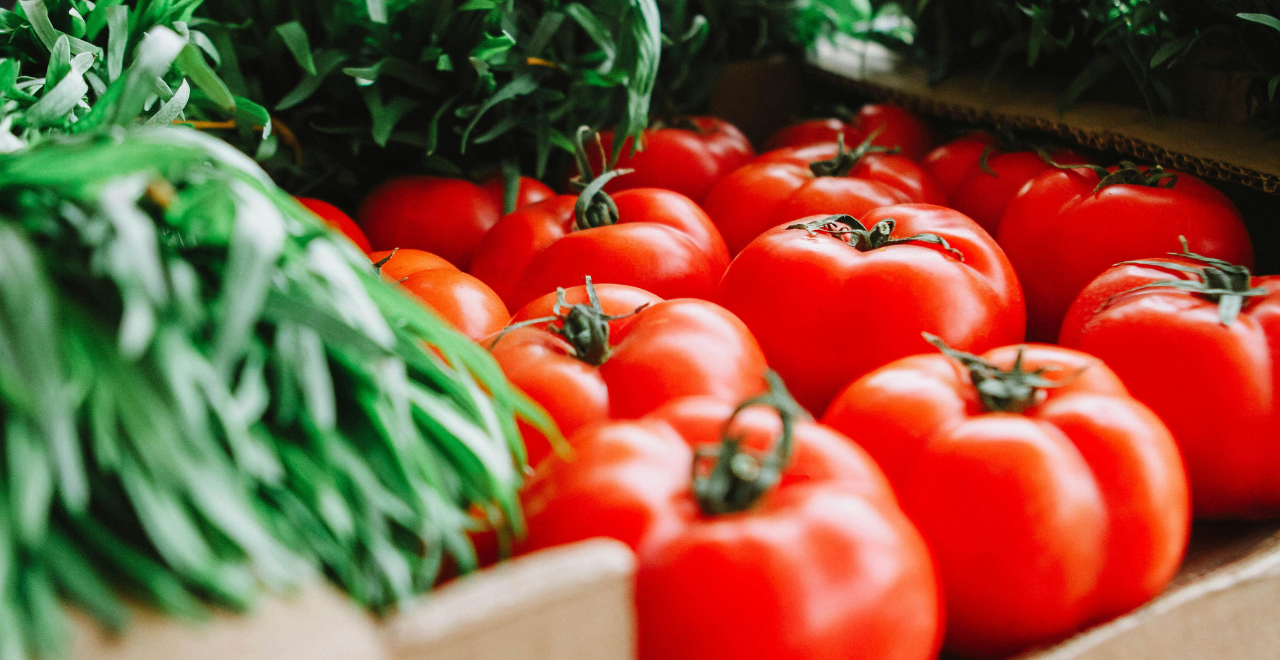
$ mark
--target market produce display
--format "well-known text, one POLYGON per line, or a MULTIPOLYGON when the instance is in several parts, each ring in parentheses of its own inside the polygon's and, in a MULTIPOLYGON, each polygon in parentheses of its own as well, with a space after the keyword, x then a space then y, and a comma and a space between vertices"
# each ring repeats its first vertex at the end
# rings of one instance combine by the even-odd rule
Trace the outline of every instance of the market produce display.
POLYGON ((964 350, 985 351, 1024 338, 1023 297, 1011 265, 993 239, 972 221, 954 210, 929 205, 907 204, 874 209, 857 220, 849 216, 802 217, 769 230, 746 247, 730 265, 717 291, 717 300, 746 323, 760 343, 772 369, 777 370, 802 404, 813 413, 821 413, 837 393, 852 380, 896 359, 920 352, 919 332, 932 332, 964 350))
POLYGON ((1098 359, 1070 349, 1038 345, 1000 348, 979 356, 949 348, 937 337, 928 337, 942 352, 905 358, 865 376, 840 393, 822 419, 860 444, 884 469, 906 511, 928 541, 938 563, 946 605, 947 648, 967 657, 1002 657, 1034 644, 1056 640, 1087 623, 1128 611, 1159 593, 1177 570, 1188 537, 1190 516, 1186 478, 1174 439, 1156 414, 1129 396, 1119 378, 1098 359))
POLYGON ((1196 254, 1184 248, 1181 252, 1117 265, 1093 280, 1072 306, 1062 329, 1061 343, 1100 357, 1120 376, 1135 397, 1152 408, 1169 425, 1185 458, 1196 514, 1203 517, 1264 518, 1280 512, 1280 485, 1274 477, 1280 467, 1280 413, 1276 412, 1280 365, 1275 353, 1280 345, 1280 277, 1253 277, 1244 266, 1196 254))
MULTIPOLYGON (((750 331, 734 316, 714 303, 695 299, 665 300, 635 287, 587 284, 544 296, 518 311, 511 328, 488 342, 492 353, 512 383, 546 408, 566 436, 596 421, 641 417, 671 399, 686 396, 710 396, 725 400, 737 400, 762 391, 766 361, 750 331)), ((535 465, 551 450, 540 432, 526 437, 530 465, 535 465)))
POLYGON ((937 79, 970 56, 1074 72, 1064 107, 1123 67, 1149 110, 1177 113, 1175 76, 1209 44, 1249 55, 1254 117, 1271 117, 1277 80, 1271 61, 1224 46, 1224 29, 1263 44, 1280 39, 1280 18, 1215 0, 1200 12, 1166 0, 992 2, 587 0, 569 3, 409 0, 23 0, 0 12, 0 660, 62 659, 68 650, 66 602, 120 633, 134 601, 187 620, 219 608, 251 612, 259 600, 324 578, 377 616, 391 612, 444 582, 507 557, 598 536, 614 537, 635 551, 639 659, 910 660, 1011 657, 1134 610, 1166 590, 1185 556, 1192 517, 1235 520, 1280 517, 1279 278, 1266 274, 1269 244, 1221 189, 1192 175, 1012 133, 1009 126, 936 125, 894 104, 807 96, 788 125, 744 132, 706 108, 724 63, 763 55, 796 55, 830 35, 874 41, 930 61, 937 79), (1213 15, 1203 31, 1186 31, 1188 17, 1213 15))
POLYGON ((921 659, 936 656, 940 631, 938 595, 932 560, 918 532, 902 513, 884 476, 867 454, 836 431, 815 422, 787 395, 779 380, 772 377, 770 393, 735 404, 730 399, 678 398, 640 420, 590 426, 575 436, 575 460, 550 462, 532 479, 525 496, 530 529, 523 551, 598 536, 617 538, 634 548, 638 556, 637 601, 641 660, 711 657, 921 659))
POLYGON ((1108 168, 1097 166, 1047 170, 1030 181, 1007 205, 996 235, 1015 270, 1026 294, 1028 339, 1054 342, 1070 304, 1093 279, 1115 263, 1161 255, 1178 247, 1180 236, 1186 239, 1194 252, 1252 267, 1254 257, 1250 237, 1234 204, 1223 194, 1193 175, 1126 163, 1108 168))

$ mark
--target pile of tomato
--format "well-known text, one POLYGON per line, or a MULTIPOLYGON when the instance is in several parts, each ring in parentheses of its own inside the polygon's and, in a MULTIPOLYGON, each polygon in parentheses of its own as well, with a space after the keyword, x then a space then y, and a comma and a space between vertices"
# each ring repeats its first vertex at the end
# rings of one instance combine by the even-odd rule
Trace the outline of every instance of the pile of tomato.
POLYGON ((1033 149, 982 131, 939 145, 929 125, 899 107, 871 104, 851 118, 807 121, 777 132, 761 155, 733 125, 702 116, 651 130, 608 171, 589 134, 580 134, 579 173, 567 195, 523 178, 512 200, 502 183, 404 176, 371 192, 356 222, 322 202, 302 200, 359 244, 380 271, 490 350, 511 381, 547 410, 567 438, 567 447, 524 428, 532 474, 523 497, 529 527, 519 553, 603 535, 627 543, 639 557, 636 591, 640 658, 925 659, 946 650, 961 657, 994 658, 1051 643, 1139 606, 1163 590, 1180 565, 1192 518, 1260 518, 1280 513, 1280 277, 1253 276, 1251 242, 1237 209, 1222 193, 1190 174, 1126 162, 1106 167, 1070 150, 1033 149))

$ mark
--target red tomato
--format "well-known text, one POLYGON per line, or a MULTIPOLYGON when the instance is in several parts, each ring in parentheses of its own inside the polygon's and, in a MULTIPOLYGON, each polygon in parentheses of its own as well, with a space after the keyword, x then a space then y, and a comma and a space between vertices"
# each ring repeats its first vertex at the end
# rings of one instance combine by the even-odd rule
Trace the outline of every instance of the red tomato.
MULTIPOLYGON (((659 188, 676 191, 699 203, 718 180, 750 161, 756 155, 749 141, 734 125, 714 117, 691 117, 677 126, 649 129, 644 132, 643 149, 631 154, 633 139, 626 140, 614 169, 633 169, 633 174, 610 181, 604 188, 609 193, 636 188, 659 188)), ((597 175, 603 170, 599 149, 586 149, 592 169, 597 175)), ((613 131, 605 130, 600 133, 601 144, 606 151, 612 149, 613 131)))
MULTIPOLYGON (((527 177, 520 177, 516 195, 515 206, 516 210, 524 207, 555 196, 556 192, 549 186, 535 179, 527 177)), ((496 198, 501 203, 504 199, 505 180, 500 174, 490 177, 483 182, 482 186, 488 193, 496 198)))
POLYGON ((380 274, 384 280, 394 283, 398 283, 406 277, 418 271, 438 269, 457 269, 446 260, 434 254, 419 250, 407 249, 390 250, 373 252, 368 256, 374 264, 381 264, 378 268, 380 274))
POLYGON ((814 145, 798 149, 783 149, 768 153, 757 161, 732 173, 713 188, 703 206, 721 233, 731 254, 736 255, 757 236, 778 225, 811 215, 844 214, 858 217, 876 208, 931 199, 945 199, 927 173, 916 164, 902 157, 866 152, 874 147, 865 142, 853 151, 844 151, 837 145, 814 145), (818 160, 805 162, 799 159, 813 156, 818 160))
POLYGON ((702 660, 716 658, 795 660, 854 658, 861 660, 923 660, 936 656, 940 629, 936 577, 927 548, 900 510, 875 464, 844 436, 788 411, 792 434, 780 433, 778 417, 751 408, 734 417, 734 403, 694 398, 674 401, 643 419, 588 427, 574 437, 574 461, 548 460, 533 477, 525 497, 530 532, 521 552, 601 536, 622 540, 636 551, 639 566, 636 581, 639 660, 702 660), (723 434, 728 424, 743 447, 735 452, 723 434), (716 487, 723 484, 731 495, 717 497, 716 487), (722 482, 707 475, 718 468, 722 482), (698 477, 690 478, 697 459, 698 477))
POLYGON ((766 141, 766 149, 772 150, 784 147, 797 147, 826 142, 833 142, 842 134, 847 144, 857 144, 876 131, 881 131, 873 143, 878 146, 902 148, 900 154, 912 160, 921 159, 934 143, 933 132, 927 124, 911 113, 897 106, 886 104, 870 104, 863 107, 847 124, 837 119, 814 119, 781 129, 766 141))
POLYGON ((346 236, 366 254, 372 251, 370 245, 364 233, 360 228, 349 216, 332 204, 318 199, 302 197, 297 197, 296 200, 332 228, 337 230, 346 236))
POLYGON ((461 333, 477 341, 498 331, 506 325, 510 318, 509 312, 499 297, 486 285, 475 277, 462 272, 439 256, 416 250, 395 250, 372 253, 369 258, 375 263, 384 262, 380 267, 381 277, 399 285, 435 311, 461 333))
MULTIPOLYGON (((579 286, 535 300, 517 313, 512 324, 538 319, 556 318, 554 324, 540 323, 511 330, 490 347, 493 355, 509 380, 546 409, 567 437, 589 423, 610 419, 640 417, 675 397, 702 395, 737 400, 762 391, 765 360, 755 339, 738 319, 715 303, 692 299, 667 300, 628 285, 596 284, 598 305, 590 304, 587 287, 579 286)), ((531 466, 549 454, 549 443, 532 428, 523 428, 531 466)))
POLYGON ((1280 514, 1280 362, 1280 277, 1251 277, 1246 268, 1185 253, 1179 256, 1116 265, 1093 281, 1070 308, 1063 326, 1060 342, 1101 357, 1116 371, 1136 398, 1152 408, 1167 423, 1182 450, 1190 480, 1194 510, 1199 517, 1264 518, 1280 514))
POLYGON ((658 189, 626 190, 613 196, 618 213, 594 227, 587 214, 579 221, 574 212, 578 197, 566 195, 545 200, 507 216, 487 235, 477 251, 471 272, 496 290, 510 308, 517 308, 558 288, 574 286, 590 274, 597 282, 626 284, 642 288, 664 298, 691 297, 709 298, 728 264, 728 254, 718 231, 698 205, 679 193, 658 189))
POLYGON ((860 443, 883 467, 906 511, 927 539, 937 561, 946 598, 946 648, 965 657, 1003 657, 1033 645, 1055 641, 1088 624, 1124 613, 1160 593, 1177 570, 1188 538, 1190 517, 1186 479, 1173 437, 1154 413, 1129 395, 1115 374, 1093 357, 1064 348, 1036 345, 995 349, 982 358, 953 351, 904 358, 867 375, 839 394, 823 421, 860 443))
MULTIPOLYGON (((402 176, 385 182, 373 190, 365 199, 359 211, 360 222, 374 248, 381 250, 404 248, 423 250, 437 254, 462 269, 468 268, 474 251, 488 230, 501 219, 503 207, 501 179, 480 186, 465 180, 426 176, 402 176)), ((522 177, 518 200, 539 200, 551 195, 552 191, 540 182, 522 177)))
MULTIPOLYGON (((963 137, 934 149, 921 162, 942 184, 953 208, 971 217, 990 233, 995 235, 1007 204, 1027 182, 1045 170, 1053 167, 1036 152, 1029 150, 1004 151, 993 137, 984 132, 963 137)), ((1057 164, 1083 164, 1091 161, 1071 151, 1059 149, 1048 152, 1048 156, 1057 164)))
POLYGON ((1178 247, 1178 236, 1185 236, 1194 252, 1249 266, 1253 265, 1253 252, 1249 236, 1234 204, 1223 194, 1194 176, 1176 172, 1176 182, 1170 187, 1170 179, 1149 181, 1160 175, 1160 169, 1142 170, 1127 163, 1123 173, 1114 175, 1133 182, 1110 183, 1095 192, 1100 183, 1099 175, 1090 169, 1048 170, 1031 180, 1009 204, 999 226, 998 239, 1017 272, 1027 297, 1028 337, 1038 341, 1056 340, 1066 310, 1088 283, 1115 263, 1162 253, 1178 247))
POLYGON ((849 217, 812 218, 771 229, 747 246, 731 264, 719 288, 718 301, 744 321, 759 341, 770 364, 788 382, 797 399, 811 411, 821 411, 847 383, 895 359, 917 352, 920 331, 932 332, 957 345, 979 351, 1021 340, 1025 323, 1021 292, 1012 269, 993 239, 962 214, 942 207, 912 204, 875 209, 863 217, 861 224, 849 217))
MULTIPOLYGON (((900 155, 880 152, 873 150, 866 153, 853 167, 847 176, 883 182, 904 192, 916 203, 924 203, 947 206, 947 197, 941 185, 930 172, 914 161, 900 155)), ((836 141, 799 147, 786 147, 764 153, 752 162, 785 162, 808 168, 812 163, 836 159, 840 152, 840 145, 836 141)))

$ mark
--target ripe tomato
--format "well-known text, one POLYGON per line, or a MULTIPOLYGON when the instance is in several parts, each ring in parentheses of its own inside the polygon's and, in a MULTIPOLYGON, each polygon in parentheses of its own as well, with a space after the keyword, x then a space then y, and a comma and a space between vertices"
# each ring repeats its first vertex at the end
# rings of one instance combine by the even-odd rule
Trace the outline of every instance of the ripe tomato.
POLYGON ((1183 173, 1165 173, 1159 168, 1141 169, 1131 163, 1104 171, 1113 173, 1102 180, 1089 166, 1068 170, 1049 169, 1030 181, 1008 205, 997 233, 998 241, 1015 267, 1027 297, 1028 337, 1036 341, 1056 340, 1066 311, 1086 285, 1113 264, 1127 260, 1143 258, 1177 248, 1179 236, 1185 236, 1194 252, 1252 267, 1254 255, 1249 237, 1235 205, 1221 193, 1196 177, 1183 173))
POLYGON ((776 404, 785 421, 754 408, 735 413, 733 402, 688 397, 672 402, 640 420, 591 426, 576 435, 574 461, 550 459, 535 474, 524 497, 530 532, 521 552, 604 535, 628 543, 637 553, 636 603, 640 660, 685 660, 719 658, 794 660, 853 658, 861 660, 923 660, 936 656, 940 629, 936 577, 927 548, 900 510, 875 463, 845 437, 807 419, 793 404, 776 404))
POLYGON ((937 561, 946 598, 946 648, 962 656, 1002 657, 1033 645, 1057 640, 1084 626, 1126 612, 1160 593, 1177 570, 1188 538, 1190 518, 1186 479, 1173 437, 1155 414, 1128 394, 1116 375, 1097 359, 1069 349, 1036 345, 998 348, 982 357, 952 351, 904 358, 867 375, 839 394, 823 421, 860 443, 882 465, 905 509, 927 539, 937 561))
MULTIPOLYGON (((1038 152, 1031 150, 1019 150, 1012 146, 1003 145, 988 133, 974 133, 938 147, 925 156, 921 164, 941 182, 952 207, 972 218, 991 234, 996 235, 1001 218, 1008 203, 1028 181, 1052 166, 1038 152)), ((1045 152, 1057 164, 1083 164, 1091 162, 1082 156, 1068 150, 1059 149, 1045 152)))
MULTIPOLYGON (((911 197, 911 202, 932 204, 942 206, 948 205, 946 194, 941 185, 932 174, 918 163, 898 154, 882 152, 876 147, 872 147, 853 166, 848 175, 852 177, 880 181, 899 189, 911 197)), ((814 163, 835 160, 840 156, 841 142, 828 142, 799 147, 785 147, 760 155, 751 163, 772 162, 784 162, 808 168, 814 163)))
POLYGON ((842 134, 847 144, 858 144, 876 131, 880 131, 873 143, 879 147, 901 147, 901 155, 913 160, 921 159, 934 143, 933 131, 926 123, 911 113, 897 106, 888 104, 867 104, 846 123, 838 119, 818 119, 806 121, 781 129, 766 141, 766 150, 773 150, 785 147, 800 147, 818 143, 834 142, 842 134))
POLYGON ((376 265, 381 261, 380 271, 384 279, 396 283, 435 311, 461 333, 474 340, 478 340, 500 330, 510 320, 510 314, 500 298, 486 285, 475 277, 462 272, 442 258, 432 254, 415 250, 392 250, 371 253, 370 258, 376 265))
POLYGON ((917 352, 920 331, 938 333, 957 345, 980 351, 1022 339, 1025 323, 1021 292, 1011 266, 993 240, 972 221, 954 210, 928 205, 911 204, 875 209, 858 221, 846 216, 817 217, 777 226, 753 241, 733 261, 720 285, 717 300, 744 321, 758 339, 771 366, 785 378, 799 401, 812 411, 822 411, 844 385, 892 360, 917 352))
POLYGON ((562 287, 573 287, 589 274, 598 282, 634 285, 664 298, 691 297, 710 298, 730 259, 722 238, 703 210, 689 198, 672 191, 652 188, 622 191, 611 198, 599 193, 592 202, 579 203, 579 197, 564 195, 549 199, 508 215, 490 231, 477 251, 471 272, 492 287, 512 309, 562 287))
MULTIPOLYGON (((563 290, 535 300, 516 314, 510 331, 491 345, 492 354, 510 381, 547 410, 566 437, 594 421, 643 416, 670 399, 701 394, 735 401, 762 391, 765 360, 755 339, 738 319, 716 304, 696 299, 663 300, 657 296, 633 287, 609 284, 589 285, 563 290)), ((549 443, 532 428, 522 428, 531 466, 549 453, 549 443)))
MULTIPOLYGON (((756 155, 749 140, 732 124, 713 117, 690 117, 672 126, 651 128, 645 131, 643 137, 643 149, 631 154, 633 139, 625 142, 614 169, 633 169, 633 174, 610 181, 604 188, 610 193, 637 188, 659 188, 676 191, 699 203, 718 180, 750 161, 756 155)), ((599 176, 603 163, 599 149, 586 150, 593 173, 599 176)), ((601 143, 606 151, 612 147, 613 131, 606 130, 600 133, 601 143)))
POLYGON ((1263 518, 1280 514, 1280 365, 1280 277, 1251 277, 1247 268, 1185 252, 1178 256, 1118 264, 1093 281, 1070 308, 1062 329, 1061 343, 1101 357, 1116 371, 1136 398, 1152 408, 1168 425, 1180 447, 1187 466, 1195 515, 1202 517, 1263 518))
POLYGON ((875 208, 922 201, 927 196, 945 201, 931 177, 916 164, 904 158, 875 152, 876 147, 865 141, 854 150, 847 152, 839 142, 833 150, 826 145, 816 145, 796 150, 783 149, 767 154, 758 161, 732 173, 713 188, 703 205, 722 235, 731 254, 736 255, 757 236, 774 227, 810 215, 845 214, 858 217, 875 208), (808 162, 796 162, 807 156, 830 157, 808 162))
MULTIPOLYGON (((406 248, 422 250, 437 254, 461 269, 468 269, 474 251, 487 231, 501 219, 503 208, 502 179, 494 179, 482 186, 465 180, 428 176, 404 176, 391 179, 375 188, 365 199, 359 211, 360 224, 366 232, 373 247, 379 250, 406 248)), ((519 207, 555 195, 550 188, 535 180, 522 177, 517 199, 519 207)))
POLYGON ((367 254, 372 251, 369 242, 363 231, 348 215, 332 204, 318 199, 302 197, 297 197, 296 200, 327 224, 328 226, 341 232, 367 254))

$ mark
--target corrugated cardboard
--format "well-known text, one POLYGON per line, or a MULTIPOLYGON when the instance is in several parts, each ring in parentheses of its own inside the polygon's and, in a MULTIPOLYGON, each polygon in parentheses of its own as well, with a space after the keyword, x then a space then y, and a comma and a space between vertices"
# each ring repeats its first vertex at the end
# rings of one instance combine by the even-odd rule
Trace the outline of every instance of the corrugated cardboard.
POLYGON ((920 113, 968 123, 978 123, 1051 133, 1094 149, 1111 150, 1205 177, 1240 183, 1269 192, 1280 190, 1280 140, 1268 138, 1261 130, 1248 125, 1151 116, 1142 108, 1084 101, 1059 115, 1057 105, 1061 89, 1060 81, 1030 78, 986 80, 980 73, 957 74, 930 88, 924 69, 901 65, 893 55, 877 44, 843 42, 838 45, 822 44, 809 62, 829 82, 875 99, 892 102, 920 113))

